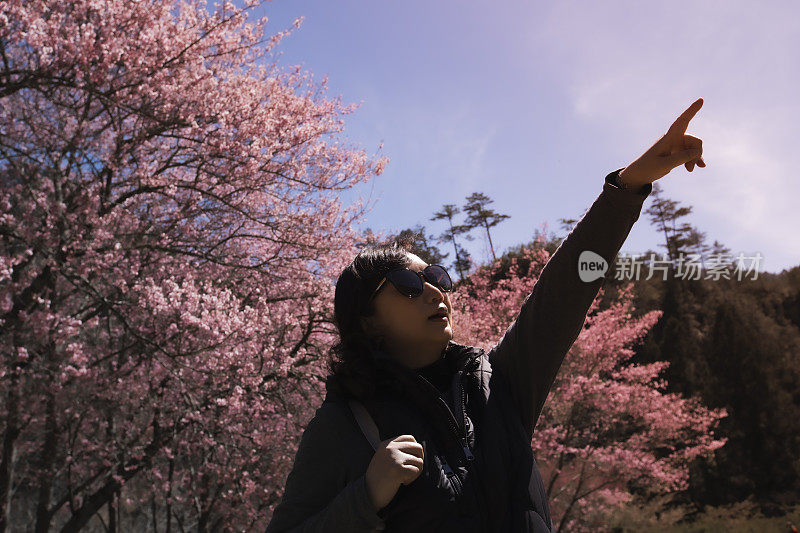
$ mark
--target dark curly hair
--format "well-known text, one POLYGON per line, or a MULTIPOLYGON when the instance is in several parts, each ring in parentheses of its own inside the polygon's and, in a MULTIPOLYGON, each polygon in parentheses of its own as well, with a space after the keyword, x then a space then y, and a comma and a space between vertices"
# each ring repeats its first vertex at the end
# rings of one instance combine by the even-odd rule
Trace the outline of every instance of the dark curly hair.
POLYGON ((370 297, 386 273, 397 268, 404 268, 411 265, 410 250, 408 244, 403 241, 394 241, 393 243, 367 247, 360 252, 338 277, 335 290, 334 305, 335 319, 339 334, 339 341, 331 347, 327 368, 330 374, 328 384, 347 397, 368 398, 376 392, 378 370, 371 356, 370 350, 383 348, 383 337, 369 335, 362 326, 361 318, 371 316, 375 313, 374 300, 370 302, 370 297))

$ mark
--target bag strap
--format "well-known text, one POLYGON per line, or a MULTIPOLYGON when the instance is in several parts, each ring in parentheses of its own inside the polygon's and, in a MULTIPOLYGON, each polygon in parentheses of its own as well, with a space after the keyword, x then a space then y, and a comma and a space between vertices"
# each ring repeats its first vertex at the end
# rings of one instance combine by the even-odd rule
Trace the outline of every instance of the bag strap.
MULTIPOLYGON (((380 440, 378 429, 372 417, 363 405, 359 402, 353 399, 349 399, 348 403, 364 435, 367 439, 374 450, 379 446, 380 440)), ((382 517, 372 531, 377 532, 383 531, 386 526, 385 521, 382 517)), ((401 485, 401 489, 405 485, 401 485)))
POLYGON ((374 450, 377 450, 380 443, 380 439, 378 429, 372 417, 363 405, 359 402, 353 399, 349 399, 348 401, 350 408, 354 415, 363 433, 374 450))

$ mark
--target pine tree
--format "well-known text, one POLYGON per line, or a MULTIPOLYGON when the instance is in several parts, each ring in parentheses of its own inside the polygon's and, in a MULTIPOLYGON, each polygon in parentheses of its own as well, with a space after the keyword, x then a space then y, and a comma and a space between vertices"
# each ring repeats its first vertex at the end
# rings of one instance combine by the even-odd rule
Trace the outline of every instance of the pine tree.
POLYGON ((449 254, 443 253, 440 249, 430 242, 437 238, 432 235, 425 236, 425 226, 419 224, 411 228, 401 230, 394 239, 402 244, 410 251, 419 257, 428 264, 442 264, 449 254))
POLYGON ((440 211, 435 213, 430 221, 443 220, 447 220, 448 224, 448 228, 435 239, 440 243, 451 242, 455 253, 453 266, 458 273, 461 280, 465 278, 465 272, 468 272, 472 263, 468 252, 459 245, 456 240, 456 236, 463 235, 468 240, 474 240, 468 233, 472 228, 467 225, 460 225, 454 224, 454 217, 461 211, 455 204, 445 204, 440 211))
POLYGON ((509 215, 499 214, 492 210, 487 208, 488 204, 494 203, 492 199, 482 193, 476 192, 466 198, 467 202, 463 209, 468 216, 465 225, 470 229, 478 227, 483 227, 486 231, 492 255, 494 261, 497 260, 490 234, 490 229, 504 220, 511 217, 509 215))
MULTIPOLYGON (((651 195, 652 203, 644 212, 650 217, 651 222, 664 236, 664 244, 660 245, 666 248, 669 259, 674 263, 681 254, 697 253, 701 255, 713 249, 705 243, 706 233, 681 220, 692 212, 692 206, 682 207, 679 202, 666 198, 663 194, 663 189, 658 183, 654 183, 651 195)), ((715 240, 715 246, 721 246, 715 240)))

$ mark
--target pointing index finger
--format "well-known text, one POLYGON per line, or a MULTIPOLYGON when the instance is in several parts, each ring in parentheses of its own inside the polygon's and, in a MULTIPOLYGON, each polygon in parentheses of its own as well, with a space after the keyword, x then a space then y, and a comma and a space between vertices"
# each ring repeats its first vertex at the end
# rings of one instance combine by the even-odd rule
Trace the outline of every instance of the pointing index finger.
POLYGON ((681 133, 685 132, 691 119, 692 119, 703 105, 703 98, 699 98, 689 106, 675 121, 669 130, 677 130, 681 133))

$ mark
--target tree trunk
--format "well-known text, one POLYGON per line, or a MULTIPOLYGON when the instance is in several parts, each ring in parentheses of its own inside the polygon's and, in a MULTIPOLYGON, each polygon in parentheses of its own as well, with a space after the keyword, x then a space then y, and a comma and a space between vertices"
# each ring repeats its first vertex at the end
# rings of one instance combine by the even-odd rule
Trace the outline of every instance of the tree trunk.
POLYGON ((172 509, 171 502, 172 490, 172 486, 174 470, 174 459, 169 459, 168 480, 168 491, 166 501, 166 533, 171 533, 171 527, 172 509))
POLYGON ((42 450, 41 471, 39 482, 39 490, 36 515, 35 533, 46 533, 50 528, 52 513, 50 509, 50 502, 52 493, 53 475, 52 471, 55 457, 58 439, 55 409, 55 397, 51 391, 47 391, 46 415, 44 445, 42 450))
POLYGON ((455 234, 453 231, 452 219, 448 219, 450 228, 450 233, 451 237, 454 247, 454 257, 456 268, 458 272, 460 280, 464 281, 463 280, 463 273, 460 268, 458 260, 459 258, 457 245, 455 239, 455 234))
POLYGON ((3 437, 2 450, 2 457, 0 457, 0 533, 4 533, 10 526, 11 483, 13 475, 13 467, 15 460, 15 443, 20 433, 19 422, 19 404, 18 391, 19 379, 18 370, 12 374, 7 400, 7 408, 6 429, 3 437))
POLYGON ((151 513, 153 529, 153 533, 158 533, 157 518, 157 506, 154 494, 151 497, 151 513))
POLYGON ((488 224, 484 221, 490 246, 490 248, 493 258, 494 261, 496 261, 496 257, 491 238, 488 224))

